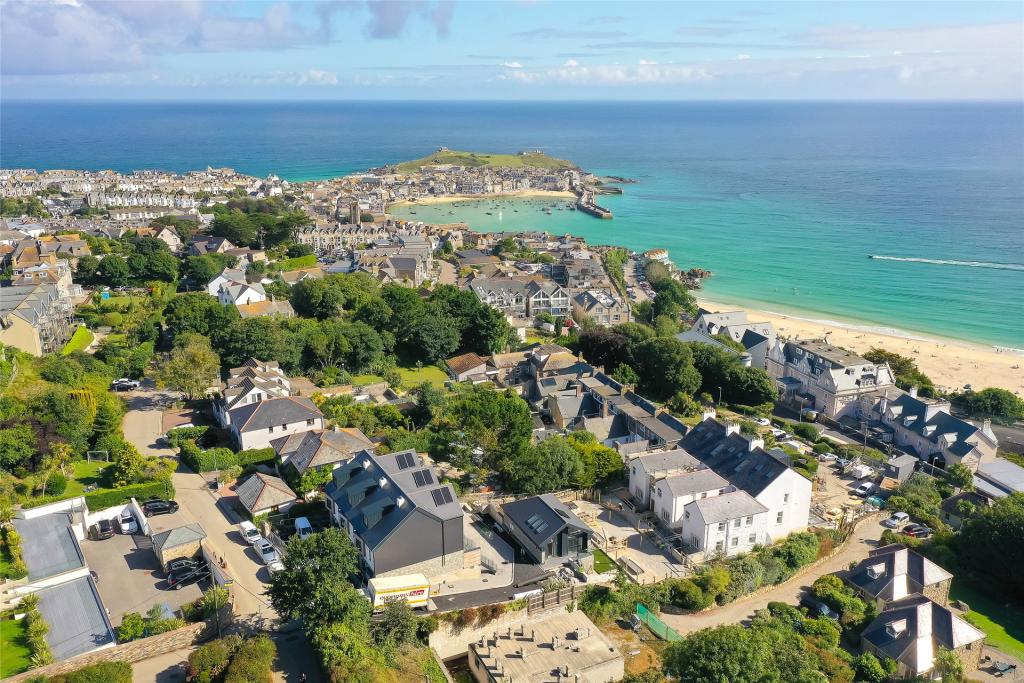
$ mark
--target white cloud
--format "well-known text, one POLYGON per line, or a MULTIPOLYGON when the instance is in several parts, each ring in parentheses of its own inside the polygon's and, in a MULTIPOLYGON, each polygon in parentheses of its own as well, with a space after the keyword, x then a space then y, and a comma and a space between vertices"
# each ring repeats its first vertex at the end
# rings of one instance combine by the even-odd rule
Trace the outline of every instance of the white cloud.
POLYGON ((740 61, 747 60, 751 59, 751 55, 745 53, 741 53, 736 55, 734 59, 740 61))
POLYGON ((571 68, 579 66, 579 62, 577 60, 573 59, 569 59, 564 63, 564 65, 562 66, 571 68))
POLYGON ((714 76, 704 68, 684 65, 659 65, 648 63, 635 66, 614 64, 610 65, 563 67, 535 70, 518 70, 511 73, 511 79, 524 84, 555 84, 605 86, 622 86, 652 84, 678 84, 701 83, 715 80, 714 76))
POLYGON ((641 59, 638 63, 642 66, 646 66, 655 65, 658 63, 655 61, 650 61, 643 59, 641 59))
POLYGON ((511 61, 509 62, 504 62, 503 65, 505 68, 514 69, 519 69, 523 68, 522 64, 517 61, 511 61))

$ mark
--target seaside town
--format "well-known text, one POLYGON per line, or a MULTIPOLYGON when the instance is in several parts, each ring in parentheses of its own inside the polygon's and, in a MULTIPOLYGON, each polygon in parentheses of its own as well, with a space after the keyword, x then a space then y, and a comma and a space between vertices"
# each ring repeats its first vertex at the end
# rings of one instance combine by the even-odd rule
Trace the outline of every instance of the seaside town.
POLYGON ((216 167, 189 173, 0 169, 0 678, 12 681, 399 681, 556 682, 763 681, 1018 680, 1024 647, 1024 397, 979 379, 931 377, 929 362, 880 343, 847 349, 830 334, 802 335, 796 323, 702 302, 701 286, 713 274, 662 248, 641 252, 543 231, 482 232, 464 223, 433 224, 394 217, 391 206, 501 197, 556 197, 597 220, 614 218, 598 200, 632 181, 600 177, 536 150, 503 155, 440 150, 425 158, 332 179, 294 182, 216 167))

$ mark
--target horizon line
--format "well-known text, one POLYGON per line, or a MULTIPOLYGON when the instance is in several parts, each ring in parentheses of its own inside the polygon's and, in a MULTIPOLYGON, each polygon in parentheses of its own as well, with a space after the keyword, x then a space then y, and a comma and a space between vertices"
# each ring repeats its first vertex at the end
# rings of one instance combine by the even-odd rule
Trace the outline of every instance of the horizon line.
POLYGON ((854 99, 832 98, 720 98, 716 99, 652 98, 620 99, 609 98, 535 99, 508 98, 466 99, 461 98, 447 99, 438 98, 424 99, 395 98, 358 99, 324 98, 202 98, 193 99, 173 98, 146 98, 130 99, 108 98, 0 98, 0 106, 7 104, 73 104, 77 103, 120 104, 178 103, 183 104, 207 103, 212 104, 267 104, 282 103, 327 104, 343 103, 352 104, 373 104, 380 103, 439 104, 464 103, 470 104, 507 103, 534 104, 557 103, 654 104, 726 104, 730 103, 827 104, 1009 104, 1024 105, 1024 96, 1018 99, 1006 98, 977 98, 959 99, 937 98, 905 98, 854 99))

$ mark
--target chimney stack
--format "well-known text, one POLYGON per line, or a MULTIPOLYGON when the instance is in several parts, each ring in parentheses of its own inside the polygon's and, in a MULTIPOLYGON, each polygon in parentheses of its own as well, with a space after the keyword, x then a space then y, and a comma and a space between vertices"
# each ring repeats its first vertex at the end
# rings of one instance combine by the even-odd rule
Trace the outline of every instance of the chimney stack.
POLYGON ((737 423, 727 423, 725 426, 725 432, 724 436, 727 437, 740 432, 740 425, 737 423))
POLYGON ((760 448, 764 448, 764 440, 760 438, 752 438, 748 440, 748 452, 752 452, 760 448))
POLYGON ((718 415, 714 407, 710 407, 705 409, 702 413, 702 421, 715 418, 718 415))
POLYGON ((915 398, 919 397, 918 396, 918 387, 915 385, 910 387, 909 392, 910 397, 915 398))

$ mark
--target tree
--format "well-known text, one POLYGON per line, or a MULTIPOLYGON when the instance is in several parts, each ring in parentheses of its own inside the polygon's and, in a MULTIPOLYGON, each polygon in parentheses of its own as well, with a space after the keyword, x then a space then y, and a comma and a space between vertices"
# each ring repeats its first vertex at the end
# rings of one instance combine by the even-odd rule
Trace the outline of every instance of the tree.
POLYGON ((699 388, 701 379, 699 374, 693 365, 693 357, 687 345, 674 338, 656 338, 642 343, 636 351, 637 371, 641 378, 640 391, 656 400, 664 400, 680 392, 692 394, 699 388))
POLYGON ((512 329, 505 316, 499 311, 489 306, 480 304, 467 325, 462 342, 462 346, 467 349, 483 355, 489 355, 505 351, 512 337, 512 329))
POLYGON ((173 297, 164 310, 164 322, 173 335, 192 332, 213 338, 216 333, 223 334, 236 321, 241 320, 236 306, 224 306, 215 298, 203 292, 189 292, 173 297))
POLYGON ((110 454, 115 461, 113 466, 109 468, 106 474, 113 486, 118 487, 134 483, 138 481, 146 464, 146 458, 139 453, 135 446, 122 440, 120 447, 110 454))
POLYGON ((1018 492, 997 500, 991 505, 980 509, 966 521, 959 535, 959 542, 956 546, 962 563, 1000 580, 1020 597, 1024 597, 1024 573, 1007 570, 1012 567, 1020 567, 1024 561, 1024 545, 1020 544, 1021 531, 1024 527, 1024 493, 1018 492))
POLYGON ((337 314, 341 303, 341 294, 332 284, 330 280, 322 279, 307 278, 300 281, 293 287, 291 302, 299 314, 324 320, 337 314))
POLYGON ((858 680, 868 683, 884 683, 889 680, 889 675, 876 656, 871 653, 866 652, 855 658, 853 666, 858 680))
POLYGON ((350 584, 347 578, 358 571, 358 554, 347 535, 334 526, 304 538, 293 536, 288 543, 288 550, 283 559, 284 568, 272 575, 268 594, 275 610, 292 618, 303 619, 312 624, 329 623, 344 614, 368 619, 370 608, 350 584))
POLYGON ((445 316, 435 315, 426 315, 421 317, 416 325, 413 340, 418 353, 414 355, 432 363, 438 363, 451 356, 459 346, 459 336, 453 320, 445 316))
POLYGON ((502 461, 513 460, 529 448, 533 430, 533 421, 528 404, 511 390, 498 391, 488 385, 477 385, 459 390, 455 395, 450 397, 444 411, 435 421, 435 429, 440 437, 438 441, 441 449, 437 454, 449 456, 461 465, 467 465, 478 458, 474 455, 475 448, 482 450, 481 464, 495 470, 502 461))
POLYGON ((416 642, 417 636, 417 627, 416 618, 404 597, 388 601, 380 617, 375 620, 371 627, 370 634, 377 647, 381 648, 388 657, 393 656, 401 646, 416 642))
POLYGON ((184 261, 182 269, 182 274, 196 284, 205 285, 211 281, 224 270, 225 266, 224 259, 222 254, 205 254, 196 256, 189 256, 184 261))
POLYGON ((583 331, 579 338, 580 351, 589 364, 610 369, 629 364, 632 359, 630 348, 630 341, 626 336, 605 328, 597 328, 583 331))
POLYGON ((634 386, 641 380, 635 370, 629 364, 620 364, 610 374, 611 378, 623 385, 634 386))
POLYGON ((17 468, 28 467, 31 460, 38 454, 36 446, 37 441, 35 432, 29 424, 21 423, 0 430, 0 467, 9 472, 14 472, 17 468))
POLYGON ((774 402, 779 395, 775 383, 764 369, 739 365, 731 367, 727 375, 726 384, 723 388, 730 402, 751 406, 774 402))
POLYGON ((1010 391, 999 388, 987 388, 977 392, 968 391, 953 398, 954 402, 973 417, 991 417, 1009 421, 1024 419, 1024 400, 1016 396, 1010 391))
POLYGON ((737 625, 727 625, 699 631, 677 642, 670 643, 663 653, 663 670, 668 675, 682 681, 695 681, 721 683, 760 683, 773 679, 771 675, 774 670, 771 651, 762 646, 761 640, 752 637, 752 631, 737 625))
POLYGON ((556 436, 546 439, 517 457, 510 457, 501 462, 499 466, 507 487, 516 493, 537 494, 577 486, 584 473, 583 461, 579 453, 569 444, 565 438, 556 436))
POLYGON ((174 347, 167 358, 157 368, 157 381, 160 386, 165 386, 184 392, 188 400, 194 400, 203 396, 208 388, 216 384, 219 377, 220 359, 211 347, 209 339, 197 334, 190 333, 177 336, 174 347))
POLYGON ((136 278, 142 280, 155 280, 165 282, 176 282, 178 278, 178 260, 174 255, 165 250, 152 253, 146 256, 143 271, 138 273, 133 273, 136 278))
POLYGON ((702 414, 703 406, 690 395, 683 392, 679 392, 666 403, 667 407, 673 412, 683 417, 694 417, 702 414))
POLYGON ((974 489, 974 485, 973 481, 974 475, 972 469, 961 463, 954 463, 947 471, 947 479, 956 489, 961 490, 970 491, 974 489))
POLYGON ((131 270, 126 260, 120 256, 112 254, 103 258, 100 263, 98 271, 100 280, 109 286, 113 287, 126 286, 131 278, 131 270))
POLYGON ((313 246, 306 244, 293 244, 288 246, 286 254, 290 258, 296 258, 313 254, 314 253, 313 246))
POLYGON ((935 659, 935 665, 941 676, 942 683, 964 683, 966 679, 964 663, 954 651, 946 648, 940 647, 935 659))
POLYGON ((927 397, 934 397, 937 393, 933 381, 918 368, 914 359, 910 357, 904 356, 875 347, 863 355, 865 359, 877 364, 888 364, 893 373, 897 386, 908 391, 912 387, 917 387, 921 395, 927 397))
POLYGON ((94 283, 100 265, 100 261, 97 257, 90 255, 79 256, 73 279, 75 282, 85 285, 90 285, 94 283))

